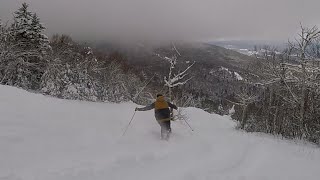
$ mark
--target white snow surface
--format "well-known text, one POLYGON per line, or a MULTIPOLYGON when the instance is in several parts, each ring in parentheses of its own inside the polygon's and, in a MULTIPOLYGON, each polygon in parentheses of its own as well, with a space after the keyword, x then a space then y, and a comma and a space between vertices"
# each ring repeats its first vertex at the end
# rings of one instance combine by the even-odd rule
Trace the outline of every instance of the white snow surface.
POLYGON ((229 69, 222 66, 221 66, 219 70, 227 71, 229 74, 233 74, 232 73, 229 69))
POLYGON ((234 73, 235 75, 237 80, 242 81, 243 79, 241 75, 239 73, 235 72, 234 73))
MULTIPOLYGON (((221 71, 225 71, 231 75, 234 74, 236 79, 240 81, 244 80, 242 76, 237 72, 231 72, 229 69, 222 66, 218 69, 221 71)), ((211 75, 213 72, 213 70, 211 70, 210 73, 211 75)))
POLYGON ((189 123, 196 130, 192 133, 183 122, 173 122, 173 134, 169 141, 160 141, 160 129, 153 116, 153 111, 143 112, 137 112, 131 125, 125 136, 121 136, 132 115, 136 105, 132 103, 114 104, 61 100, 37 94, 32 94, 16 88, 4 86, 0 86, 0 180, 165 180, 306 180, 318 180, 320 176, 320 152, 318 147, 306 143, 289 141, 261 134, 249 134, 235 129, 235 123, 227 116, 221 116, 207 113, 200 109, 190 108, 185 109, 190 118, 189 123))

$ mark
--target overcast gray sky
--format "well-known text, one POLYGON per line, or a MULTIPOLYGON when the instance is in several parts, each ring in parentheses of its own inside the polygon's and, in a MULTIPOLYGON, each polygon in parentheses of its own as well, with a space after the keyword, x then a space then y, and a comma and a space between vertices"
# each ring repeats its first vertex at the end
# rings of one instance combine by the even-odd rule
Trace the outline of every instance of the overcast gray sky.
POLYGON ((57 33, 66 33, 74 37, 106 39, 111 38, 117 40, 122 39, 161 40, 215 40, 220 39, 285 40, 294 35, 298 30, 300 21, 306 26, 320 25, 320 0, 23 0, 0 0, 0 17, 5 20, 12 17, 12 14, 20 5, 24 1, 30 4, 30 9, 38 13, 42 21, 46 25, 48 34, 57 33))

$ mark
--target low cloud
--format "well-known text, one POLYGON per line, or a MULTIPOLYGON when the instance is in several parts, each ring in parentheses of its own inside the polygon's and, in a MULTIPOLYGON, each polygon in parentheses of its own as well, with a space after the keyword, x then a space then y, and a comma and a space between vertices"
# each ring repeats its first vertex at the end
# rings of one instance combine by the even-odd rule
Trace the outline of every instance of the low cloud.
MULTIPOLYGON (((294 35, 298 29, 300 21, 307 26, 316 25, 320 25, 320 13, 319 9, 320 5, 320 0, 210 0, 53 0, 26 0, 30 5, 31 10, 37 12, 47 28, 48 34, 59 33, 69 34, 76 38, 102 40, 129 41, 135 40, 150 41, 187 40, 188 41, 202 41, 222 39, 253 39, 276 40, 284 40, 294 35)), ((0 17, 5 20, 11 18, 13 13, 20 5, 24 1, 16 0, 0 0, 0 17)))

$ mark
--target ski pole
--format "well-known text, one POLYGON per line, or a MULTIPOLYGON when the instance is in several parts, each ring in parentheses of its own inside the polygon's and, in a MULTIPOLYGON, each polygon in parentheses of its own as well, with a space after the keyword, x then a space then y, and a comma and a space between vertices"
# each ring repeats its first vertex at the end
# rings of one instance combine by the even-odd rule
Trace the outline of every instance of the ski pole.
POLYGON ((194 130, 186 120, 184 118, 184 120, 191 130, 191 131, 195 131, 194 130))
POLYGON ((142 92, 149 84, 155 76, 157 74, 154 74, 151 78, 144 86, 138 93, 138 94, 135 95, 133 99, 134 100, 141 94, 139 93, 143 93, 142 92))
MULTIPOLYGON (((134 101, 146 87, 152 80, 155 76, 157 74, 154 74, 151 78, 140 91, 133 99, 134 101)), ((130 125, 133 120, 134 117, 136 113, 136 111, 135 111, 131 119, 124 132, 122 136, 123 136, 127 133, 126 132, 128 129, 130 125)))
POLYGON ((124 132, 122 136, 124 136, 126 133, 130 125, 133 120, 136 113, 136 111, 135 111, 131 119, 124 132))

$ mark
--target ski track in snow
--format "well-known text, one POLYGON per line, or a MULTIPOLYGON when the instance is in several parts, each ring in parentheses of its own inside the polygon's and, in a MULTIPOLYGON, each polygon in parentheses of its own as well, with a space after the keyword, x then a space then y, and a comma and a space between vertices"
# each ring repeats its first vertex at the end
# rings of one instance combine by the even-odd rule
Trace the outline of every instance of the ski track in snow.
POLYGON ((136 105, 132 103, 114 104, 61 100, 37 94, 32 94, 16 88, 4 86, 0 86, 0 180, 98 180, 102 179, 115 180, 164 180, 221 180, 301 180, 317 180, 320 176, 320 149, 310 144, 294 143, 293 141, 283 140, 267 135, 263 135, 255 133, 251 134, 235 130, 235 123, 226 116, 221 116, 206 113, 202 110, 194 108, 185 108, 190 118, 189 123, 196 130, 192 133, 184 122, 173 122, 173 133, 170 141, 160 141, 160 129, 153 116, 153 111, 143 112, 138 111, 125 137, 121 136, 132 115, 136 105))

